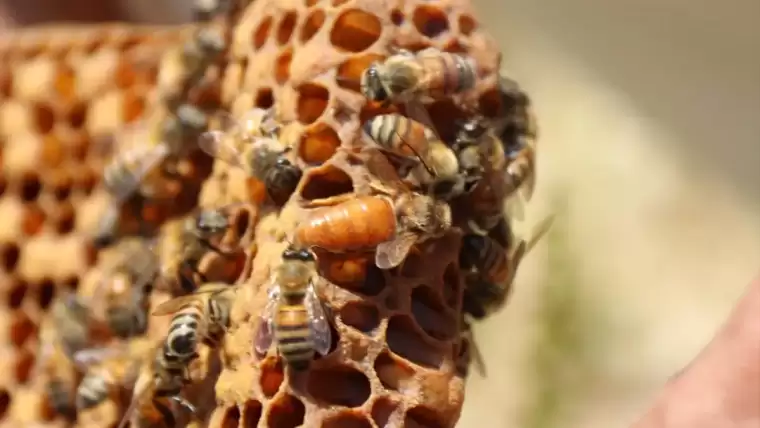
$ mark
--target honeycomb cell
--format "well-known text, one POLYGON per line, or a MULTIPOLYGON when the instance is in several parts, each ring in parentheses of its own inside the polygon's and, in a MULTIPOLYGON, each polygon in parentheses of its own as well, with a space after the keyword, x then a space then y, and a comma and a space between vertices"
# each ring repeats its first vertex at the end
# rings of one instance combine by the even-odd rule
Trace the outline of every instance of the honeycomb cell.
POLYGON ((237 406, 233 406, 227 409, 221 423, 221 428, 238 428, 241 416, 239 408, 237 406))
POLYGON ((37 286, 37 303, 39 307, 43 310, 47 310, 52 302, 52 301, 55 296, 55 284, 51 281, 46 279, 41 282, 37 286))
POLYGON ((328 89, 319 84, 313 83, 304 83, 296 88, 298 96, 297 107, 297 117, 300 122, 304 124, 310 124, 316 121, 324 112, 328 104, 330 95, 328 89))
POLYGON ((338 7, 348 2, 350 0, 333 0, 332 3, 332 4, 334 7, 338 7))
POLYGON ((249 400, 244 404, 243 415, 243 419, 242 428, 257 428, 262 415, 263 408, 260 402, 256 400, 249 400))
POLYGON ((37 333, 37 327, 34 322, 30 319, 28 315, 18 309, 12 314, 12 318, 9 337, 14 347, 19 348, 23 347, 26 342, 37 333))
POLYGON ((403 361, 387 353, 383 352, 377 356, 374 365, 374 369, 384 387, 389 390, 404 392, 407 388, 407 384, 412 381, 415 374, 414 369, 403 361))
POLYGON ((278 391, 284 379, 283 365, 280 359, 268 358, 261 363, 260 384, 263 394, 268 398, 272 398, 278 391))
POLYGON ((13 273, 18 263, 20 256, 20 250, 19 246, 15 243, 4 243, 0 248, 0 262, 2 262, 2 266, 6 273, 13 273))
POLYGON ((324 23, 326 17, 325 12, 321 9, 313 9, 306 18, 301 28, 300 37, 300 41, 304 43, 308 42, 320 29, 324 23))
POLYGON ((423 406, 415 406, 407 411, 404 421, 404 426, 410 428, 444 428, 448 425, 440 420, 437 412, 433 409, 423 406))
POLYGON ((42 185, 38 175, 30 172, 24 174, 20 181, 20 196, 23 201, 27 202, 31 202, 35 201, 38 197, 42 189, 42 185))
POLYGON ((267 422, 268 428, 296 428, 304 423, 305 408, 302 402, 297 398, 289 394, 283 396, 278 400, 271 403, 267 422))
POLYGON ((17 309, 22 305, 28 290, 28 283, 22 279, 16 278, 11 283, 11 285, 6 297, 6 304, 12 309, 17 309))
POLYGON ((295 11, 289 11, 285 13, 278 27, 276 35, 276 39, 279 45, 284 45, 289 42, 295 28, 297 21, 298 16, 295 11))
POLYGON ((86 195, 90 195, 94 189, 98 182, 98 176, 91 168, 86 165, 81 165, 75 170, 75 174, 73 178, 75 188, 79 189, 83 193, 86 195))
POLYGON ((330 42, 336 47, 345 51, 357 53, 367 49, 378 40, 382 32, 382 25, 379 18, 372 14, 362 10, 356 9, 349 9, 340 14, 335 21, 332 29, 330 33, 330 42))
POLYGON ((390 17, 391 17, 391 21, 394 25, 399 26, 403 24, 405 19, 403 12, 397 9, 392 9, 390 17))
POLYGON ((355 369, 345 366, 332 367, 317 369, 315 368, 310 371, 307 386, 308 391, 316 400, 325 404, 334 405, 339 405, 349 407, 358 407, 368 400, 371 392, 370 383, 367 377, 361 372, 355 369))
POLYGON ((367 68, 375 62, 380 61, 385 57, 382 55, 371 53, 367 53, 357 56, 353 56, 339 65, 336 74, 336 81, 339 86, 356 92, 360 92, 361 75, 367 68))
POLYGON ((387 397, 380 397, 372 404, 371 415, 372 419, 378 427, 386 427, 391 416, 398 406, 398 403, 387 397))
POLYGON ((290 66, 292 59, 293 52, 292 48, 288 48, 279 54, 275 61, 274 67, 274 71, 275 81, 279 84, 283 84, 289 80, 290 74, 290 66))
POLYGON ((320 270, 325 279, 341 287, 354 291, 362 292, 363 287, 367 273, 367 268, 369 263, 374 263, 374 258, 366 255, 348 255, 325 252, 319 255, 320 270))
POLYGON ((380 317, 378 309, 371 303, 359 301, 347 302, 340 310, 340 318, 345 324, 354 328, 364 333, 370 333, 377 328, 380 322, 380 317))
POLYGON ((453 338, 456 333, 457 324, 457 320, 447 314, 447 309, 438 296, 429 286, 416 286, 412 293, 412 314, 417 324, 430 336, 438 340, 448 340, 453 338))
POLYGON ((340 145, 341 141, 336 131, 329 125, 322 123, 318 123, 308 128, 302 135, 299 150, 299 155, 304 162, 314 165, 323 163, 332 157, 332 156, 340 145))
POLYGON ((0 96, 5 97, 3 98, 8 98, 12 97, 13 77, 12 73, 8 69, 0 70, 0 96))
POLYGON ((59 202, 66 201, 71 195, 74 183, 72 178, 67 169, 61 169, 59 170, 51 171, 46 177, 45 187, 51 192, 55 200, 59 202))
POLYGON ((55 205, 55 229, 58 234, 64 235, 73 232, 76 222, 76 210, 70 201, 66 201, 55 205))
POLYGON ((76 276, 72 276, 68 278, 67 278, 62 281, 63 286, 71 291, 76 292, 79 286, 79 278, 76 276))
POLYGON ((476 29, 477 25, 476 21, 472 16, 465 14, 461 14, 458 19, 458 26, 459 32, 463 35, 468 36, 476 29))
POLYGON ((308 201, 312 201, 342 196, 353 192, 353 183, 351 178, 346 172, 332 165, 327 165, 320 168, 309 171, 306 177, 307 181, 303 186, 301 190, 301 195, 304 200, 308 201))
MULTIPOLYGON (((82 132, 81 132, 68 135, 64 141, 67 148, 67 152, 71 158, 73 160, 77 162, 84 162, 86 159, 90 150, 91 143, 87 135, 82 132)), ((96 148, 98 149, 103 149, 109 145, 105 143, 105 138, 98 140, 104 142, 96 148)))
POLYGON ((35 355, 30 351, 25 349, 20 351, 16 354, 14 366, 14 372, 15 380, 22 385, 28 382, 35 363, 35 355))
POLYGON ((421 366, 436 369, 440 367, 443 357, 443 353, 438 349, 428 344, 422 334, 418 332, 417 327, 413 321, 408 317, 404 315, 396 315, 389 320, 386 334, 388 346, 393 353, 421 366))
POLYGON ((41 148, 40 159, 43 165, 48 168, 56 168, 61 165, 65 157, 65 153, 63 145, 60 139, 53 133, 45 135, 41 148))
POLYGON ((45 103, 40 102, 33 105, 32 112, 36 131, 40 134, 47 134, 52 130, 55 124, 55 113, 53 107, 45 103))
POLYGON ((319 3, 320 0, 305 0, 305 5, 307 8, 315 5, 319 3))
POLYGON ((131 123, 141 118, 145 108, 145 100, 142 95, 135 91, 128 91, 123 94, 122 105, 122 119, 124 123, 131 123))
POLYGON ((0 389, 0 420, 4 419, 10 406, 11 402, 11 396, 8 391, 4 389, 0 389))
POLYGON ((46 213, 36 204, 26 204, 22 221, 22 231, 27 236, 35 236, 41 231, 44 226, 46 219, 46 213))
POLYGON ((375 296, 381 293, 385 288, 386 284, 386 280, 382 270, 379 268, 373 262, 367 264, 367 271, 361 293, 370 296, 375 296))
MULTIPOLYGON (((4 195, 7 188, 7 182, 4 176, 2 175, 0 175, 0 196, 4 195)), ((1 158, 0 160, 1 162, 1 158)))
POLYGON ((412 20, 416 28, 421 34, 430 38, 438 37, 449 29, 449 23, 446 13, 438 7, 426 4, 415 7, 412 20))
POLYGON ((67 64, 59 64, 57 68, 54 80, 54 90, 62 99, 72 99, 75 95, 75 84, 76 78, 74 70, 67 64))
POLYGON ((359 413, 355 413, 341 412, 325 419, 320 427, 325 428, 372 428, 372 425, 366 417, 359 413))
POLYGON ((255 106, 260 108, 267 109, 274 105, 274 99, 273 92, 271 88, 260 88, 256 94, 255 102, 255 106))
POLYGON ((253 41, 254 49, 258 50, 265 44, 269 36, 273 21, 271 16, 267 16, 261 21, 256 29, 253 34, 253 41))

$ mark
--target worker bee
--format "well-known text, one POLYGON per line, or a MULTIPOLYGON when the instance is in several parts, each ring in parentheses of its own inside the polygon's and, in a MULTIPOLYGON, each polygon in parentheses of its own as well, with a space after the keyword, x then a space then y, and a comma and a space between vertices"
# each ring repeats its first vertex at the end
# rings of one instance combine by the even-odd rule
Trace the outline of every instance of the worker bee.
POLYGON ((143 334, 147 328, 147 313, 149 305, 149 297, 153 286, 152 281, 158 274, 158 262, 149 243, 142 240, 128 240, 120 243, 119 256, 115 263, 105 268, 103 277, 95 290, 93 298, 94 302, 101 302, 104 309, 103 318, 113 334, 118 337, 124 339, 143 334))
POLYGON ((227 329, 232 301, 232 292, 236 287, 221 283, 208 283, 200 287, 195 293, 175 298, 162 304, 154 310, 153 315, 158 316, 174 314, 163 347, 164 354, 163 359, 166 363, 178 366, 183 366, 198 357, 197 346, 202 340, 213 347, 216 346, 227 329))
POLYGON ((375 177, 369 184, 370 188, 379 194, 358 196, 334 205, 316 208, 308 216, 295 230, 295 241, 298 247, 316 248, 335 253, 375 250, 375 264, 382 269, 389 269, 399 266, 415 243, 442 236, 451 227, 452 221, 451 209, 447 203, 432 196, 411 192, 399 178, 394 169, 380 151, 365 150, 361 156, 375 177))
POLYGON ((206 279, 198 269, 198 264, 204 255, 209 251, 213 251, 223 255, 228 256, 234 253, 233 249, 222 248, 216 244, 225 234, 230 227, 229 210, 231 206, 218 209, 205 209, 168 224, 163 228, 158 241, 161 246, 158 256, 161 262, 161 278, 172 283, 178 283, 182 291, 186 293, 195 291, 196 285, 192 276, 196 274, 206 283, 206 279))
POLYGON ((466 273, 466 285, 462 309, 476 319, 481 319, 493 313, 502 307, 508 297, 515 276, 521 261, 548 231, 554 219, 550 216, 538 223, 535 227, 527 241, 522 239, 516 242, 513 237, 509 237, 510 242, 514 242, 513 246, 507 249, 494 239, 490 237, 475 234, 465 235, 460 252, 460 266, 466 273))
POLYGON ((275 279, 268 295, 268 301, 260 320, 255 340, 255 349, 260 354, 266 354, 274 338, 279 352, 289 367, 297 371, 305 370, 309 365, 315 352, 325 356, 329 351, 331 343, 331 331, 321 302, 314 288, 314 277, 316 273, 316 260, 311 251, 289 247, 282 253, 282 263, 278 266, 275 279))
POLYGON ((283 205, 295 190, 302 175, 301 169, 290 161, 287 156, 291 149, 290 146, 283 147, 278 138, 279 125, 275 123, 270 110, 256 108, 248 112, 240 124, 232 117, 226 115, 221 117, 221 129, 204 133, 199 140, 200 147, 208 154, 233 166, 241 168, 250 176, 264 183, 270 199, 276 204, 283 205))
POLYGON ((198 22, 206 22, 211 20, 229 6, 227 0, 194 0, 193 10, 194 20, 198 22))
MULTIPOLYGON (((94 236, 94 242, 97 247, 103 247, 112 243, 117 228, 122 204, 137 192, 145 199, 158 199, 174 196, 166 192, 164 174, 167 170, 167 159, 187 152, 187 147, 192 147, 200 134, 207 126, 207 115, 192 105, 186 104, 178 108, 175 115, 171 115, 165 120, 159 130, 153 131, 145 124, 139 124, 126 130, 123 136, 129 140, 137 140, 129 149, 117 153, 105 167, 103 171, 103 183, 111 198, 109 205, 99 221, 94 236), (192 141, 192 145, 187 142, 192 141)), ((100 141, 100 151, 114 151, 116 141, 112 138, 105 138, 100 141)), ((141 217, 140 206, 136 205, 137 218, 141 217)))
POLYGON ((469 159, 478 153, 468 148, 456 151, 451 148, 438 137, 432 127, 398 114, 387 114, 373 117, 363 124, 364 131, 397 165, 397 169, 402 177, 409 175, 418 183, 426 185, 428 194, 447 200, 470 191, 479 178, 478 174, 480 165, 479 158, 469 159), (461 158, 467 163, 460 163, 460 154, 467 155, 461 158), (478 163, 471 169, 471 163, 478 163))
POLYGON ((139 372, 140 364, 147 351, 146 346, 148 341, 137 339, 124 346, 113 346, 102 348, 93 348, 81 350, 75 354, 74 358, 78 366, 87 368, 76 392, 76 406, 78 410, 87 410, 100 404, 117 393, 119 388, 131 388, 139 372))
POLYGON ((159 426, 174 427, 178 425, 175 414, 175 405, 179 406, 191 414, 197 414, 195 406, 182 396, 183 389, 190 381, 187 364, 178 364, 174 361, 167 361, 163 344, 153 349, 147 369, 140 372, 137 378, 131 402, 117 428, 124 428, 134 415, 140 422, 137 426, 159 426))
POLYGON ((411 100, 436 99, 470 90, 474 87, 476 80, 476 68, 472 59, 462 55, 445 52, 434 48, 428 48, 415 53, 405 50, 400 50, 383 61, 373 63, 364 72, 361 77, 360 87, 364 96, 373 101, 378 101, 387 104, 394 102, 407 102, 411 100))

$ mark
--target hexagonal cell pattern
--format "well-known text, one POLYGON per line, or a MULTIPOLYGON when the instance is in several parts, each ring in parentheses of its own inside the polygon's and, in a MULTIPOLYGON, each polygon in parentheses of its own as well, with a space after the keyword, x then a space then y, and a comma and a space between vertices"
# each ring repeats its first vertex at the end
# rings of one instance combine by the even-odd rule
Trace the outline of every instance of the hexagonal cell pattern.
MULTIPOLYGON (((163 223, 196 208, 246 202, 252 213, 237 217, 232 235, 252 238, 248 251, 232 261, 215 254, 201 260, 198 274, 237 280, 241 291, 234 304, 231 325, 222 344, 198 359, 198 380, 188 387, 187 395, 198 403, 200 419, 187 426, 282 428, 379 428, 385 426, 454 427, 461 408, 469 344, 461 339, 462 279, 457 265, 460 233, 457 229, 419 246, 398 269, 383 271, 375 267, 373 255, 363 252, 333 254, 318 251, 320 294, 331 321, 332 344, 327 356, 316 356, 306 377, 290 371, 277 354, 254 355, 251 344, 272 272, 295 227, 316 207, 350 199, 367 188, 367 171, 346 154, 362 145, 360 124, 378 114, 405 112, 404 106, 383 106, 367 102, 360 94, 360 78, 365 68, 391 54, 394 47, 416 51, 428 47, 469 54, 479 62, 477 88, 456 100, 440 100, 427 106, 438 132, 446 139, 454 135, 456 120, 479 108, 488 116, 511 111, 517 117, 527 108, 523 99, 507 105, 495 90, 500 60, 494 41, 482 32, 467 0, 382 3, 368 0, 232 0, 230 45, 220 68, 207 73, 211 84, 194 90, 189 99, 204 107, 219 102, 236 117, 253 107, 272 108, 283 127, 281 136, 290 160, 304 172, 295 194, 280 209, 272 210, 260 183, 227 164, 200 154, 177 164, 177 189, 168 203, 154 202, 122 208, 122 233, 133 233, 148 223, 163 232, 170 226, 163 223)), ((74 422, 55 412, 43 382, 34 376, 50 308, 69 291, 89 296, 111 251, 97 251, 85 238, 104 207, 102 169, 107 155, 101 138, 166 113, 159 99, 162 52, 187 40, 192 28, 138 29, 118 26, 22 32, 0 41, 0 214, 8 227, 0 236, 0 277, 5 335, 2 344, 11 372, 0 390, 0 422, 109 426, 117 422, 131 391, 117 394, 101 406, 76 415, 74 422)), ((70 363, 51 367, 46 375, 60 380, 62 391, 75 387, 81 376, 70 363)), ((167 322, 151 318, 147 336, 154 342, 164 337, 167 322)), ((521 133, 535 136, 529 112, 514 125, 521 133)), ((154 304, 169 296, 158 290, 151 299, 154 304)))

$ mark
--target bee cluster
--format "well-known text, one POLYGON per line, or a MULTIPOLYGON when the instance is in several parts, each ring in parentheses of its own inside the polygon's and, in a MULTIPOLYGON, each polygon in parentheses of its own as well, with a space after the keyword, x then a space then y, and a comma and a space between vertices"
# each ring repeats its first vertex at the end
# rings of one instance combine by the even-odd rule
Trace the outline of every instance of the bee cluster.
MULTIPOLYGON (((297 93, 311 106, 320 105, 318 80, 326 75, 358 96, 333 96, 317 114, 299 106, 297 117, 287 111, 287 91, 229 95, 224 103, 239 114, 222 113, 215 104, 202 101, 205 88, 223 68, 225 82, 235 77, 241 63, 257 68, 256 61, 241 60, 229 35, 213 24, 224 2, 198 1, 197 18, 205 23, 179 48, 168 51, 156 85, 160 113, 130 130, 133 146, 109 144, 114 154, 101 173, 109 198, 107 210, 91 233, 91 244, 102 249, 90 292, 58 295, 42 328, 36 372, 45 381, 47 399, 58 416, 79 420, 106 405, 119 426, 175 426, 187 423, 277 427, 314 426, 453 426, 461 401, 453 391, 445 400, 422 388, 457 389, 435 370, 464 378, 474 343, 468 323, 488 317, 504 305, 520 261, 547 230, 551 220, 540 222, 529 236, 514 236, 508 218, 519 215, 534 188, 536 137, 528 99, 513 80, 493 75, 499 63, 481 54, 494 47, 421 46, 399 37, 385 41, 387 54, 370 54, 343 62, 332 75, 317 65, 299 80, 291 46, 274 60, 274 80, 300 82, 297 93), (194 209, 180 214, 150 215, 156 204, 183 205, 177 188, 193 193, 197 164, 217 160, 194 209), (231 376, 253 383, 252 398, 244 402, 224 388, 231 376), (337 408, 366 409, 373 421, 355 412, 315 416, 319 409, 337 408), (235 195, 211 184, 245 184, 235 195), (202 201, 209 189, 226 195, 209 204, 202 201), (199 399, 209 378, 217 397, 199 399), (472 100, 482 99, 485 86, 492 100, 474 107, 472 100), (409 387, 418 391, 412 401, 400 403, 409 387), (265 296, 261 305, 251 305, 250 294, 265 296), (368 291, 376 278, 387 291, 368 291), (214 376, 209 368, 213 359, 222 366, 214 376), (333 114, 330 126, 316 120, 333 114), (360 340, 346 332, 350 329, 361 331, 360 340), (446 102, 456 114, 439 111, 446 102), (435 278, 442 287, 422 285, 435 278), (255 367, 255 374, 246 378, 246 367, 255 367), (76 374, 59 368, 74 365, 76 374)), ((369 14, 347 4, 333 25, 330 42, 352 52, 362 51, 374 26, 369 14), (337 36, 333 34, 348 14, 355 21, 337 36)), ((259 26, 239 26, 232 39, 244 32, 256 48, 265 51, 272 22, 263 0, 246 7, 242 20, 257 16, 259 26)), ((413 23, 426 39, 435 39, 437 9, 429 5, 415 8, 413 23)), ((272 38, 285 46, 298 20, 295 13, 285 12, 272 38)), ((323 10, 310 1, 299 46, 305 46, 320 28, 311 20, 323 10)), ((470 14, 458 13, 459 30, 474 41, 478 33, 470 14)), ((403 27, 403 10, 383 11, 397 27, 403 27)), ((113 423, 94 417, 93 424, 113 423)))

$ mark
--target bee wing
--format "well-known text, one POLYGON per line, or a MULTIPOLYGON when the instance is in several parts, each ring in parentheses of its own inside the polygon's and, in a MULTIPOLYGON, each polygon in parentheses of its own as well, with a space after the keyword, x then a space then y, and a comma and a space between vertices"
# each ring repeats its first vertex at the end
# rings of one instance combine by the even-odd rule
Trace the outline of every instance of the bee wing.
POLYGON ((80 370, 84 371, 91 366, 99 363, 107 359, 123 354, 126 350, 124 345, 116 345, 114 346, 82 349, 74 353, 73 358, 73 362, 80 370))
POLYGON ((400 178, 396 170, 382 151, 374 147, 364 147, 361 151, 361 158, 373 178, 371 186, 385 188, 385 193, 398 193, 409 190, 407 187, 400 178))
POLYGON ((271 346, 273 338, 273 330, 274 332, 273 320, 276 310, 278 304, 280 291, 278 286, 274 285, 270 290, 267 303, 259 318, 259 323, 255 335, 254 341, 255 349, 258 354, 266 354, 271 346))
POLYGON ((424 104, 418 100, 411 98, 405 102, 407 116, 423 125, 429 130, 430 134, 429 138, 434 139, 439 141, 443 141, 437 131, 433 121, 424 104))
POLYGON ((132 164, 130 179, 124 181, 121 185, 108 189, 111 194, 117 203, 123 202, 138 189, 144 177, 157 165, 169 155, 169 147, 164 144, 158 144, 147 148, 136 149, 136 151, 131 151, 124 154, 127 158, 127 162, 132 164))
POLYGON ((242 153, 235 143, 238 139, 240 135, 240 128, 238 123, 228 113, 222 113, 218 115, 220 122, 220 129, 207 131, 201 134, 198 139, 199 146, 204 152, 213 157, 236 167, 243 167, 242 157, 242 153))
POLYGON ((537 223, 533 228, 531 235, 526 243, 526 248, 525 252, 528 253, 541 239, 549 230, 553 224, 555 217, 552 215, 546 217, 542 220, 537 223))
MULTIPOLYGON (((128 424, 131 416, 137 408, 140 403, 144 400, 153 389, 149 383, 145 383, 139 391, 135 390, 133 393, 131 401, 128 407, 125 411, 123 416, 117 428, 125 428, 128 424)), ((139 382, 139 375, 136 380, 139 382)), ((154 382, 152 379, 148 382, 154 382)))
POLYGON ((331 332, 328 319, 326 317, 322 302, 315 291, 313 286, 310 286, 305 297, 305 305, 309 314, 311 332, 315 350, 323 356, 329 353, 331 342, 331 332))
POLYGON ((408 231, 400 233, 392 240, 379 244, 376 249, 375 262, 378 268, 385 270, 393 268, 402 263, 417 239, 417 234, 408 231))

